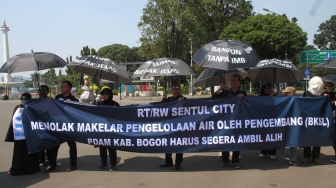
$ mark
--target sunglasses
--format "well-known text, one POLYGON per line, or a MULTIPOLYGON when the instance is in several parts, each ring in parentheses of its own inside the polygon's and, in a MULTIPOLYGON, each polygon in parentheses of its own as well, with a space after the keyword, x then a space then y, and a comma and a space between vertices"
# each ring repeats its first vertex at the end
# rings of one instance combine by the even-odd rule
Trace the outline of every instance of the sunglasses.
POLYGON ((105 92, 100 95, 109 95, 109 93, 105 92))
POLYGON ((20 98, 20 100, 28 100, 25 98, 20 98))

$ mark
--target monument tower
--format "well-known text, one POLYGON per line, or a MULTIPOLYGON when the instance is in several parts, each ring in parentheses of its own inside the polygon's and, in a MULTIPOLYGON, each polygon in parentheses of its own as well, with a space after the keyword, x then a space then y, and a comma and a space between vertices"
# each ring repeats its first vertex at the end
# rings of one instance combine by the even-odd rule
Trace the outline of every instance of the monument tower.
MULTIPOLYGON (((8 31, 10 31, 9 27, 6 26, 6 22, 4 21, 2 28, 1 26, 0 28, 3 32, 3 61, 4 59, 3 63, 5 63, 9 58, 9 53, 8 36, 8 31)), ((4 83, 7 83, 12 81, 11 79, 11 75, 6 73, 4 73, 4 83)))

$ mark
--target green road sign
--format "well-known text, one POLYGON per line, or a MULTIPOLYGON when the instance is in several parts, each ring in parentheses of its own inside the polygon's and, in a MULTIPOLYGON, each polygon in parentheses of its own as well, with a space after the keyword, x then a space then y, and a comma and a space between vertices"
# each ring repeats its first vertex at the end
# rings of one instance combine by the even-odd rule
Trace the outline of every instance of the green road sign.
POLYGON ((336 50, 327 50, 315 51, 311 50, 313 51, 301 51, 301 55, 300 62, 303 63, 307 63, 307 57, 308 59, 308 63, 315 64, 321 63, 323 61, 329 57, 336 57, 336 50))

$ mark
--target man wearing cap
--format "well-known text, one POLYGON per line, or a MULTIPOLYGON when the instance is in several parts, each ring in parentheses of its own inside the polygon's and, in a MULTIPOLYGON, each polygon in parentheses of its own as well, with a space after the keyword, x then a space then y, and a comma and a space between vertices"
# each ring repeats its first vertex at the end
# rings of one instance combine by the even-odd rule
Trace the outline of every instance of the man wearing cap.
MULTIPOLYGON (((241 79, 239 75, 232 75, 230 78, 230 88, 229 90, 225 90, 225 84, 221 84, 220 88, 212 95, 212 98, 225 98, 231 96, 237 96, 238 98, 242 98, 243 96, 247 96, 247 93, 244 91, 239 89, 239 87, 241 83, 241 79)), ((239 169, 240 167, 239 161, 239 157, 240 151, 233 151, 232 157, 232 161, 234 168, 239 169)), ((229 151, 223 151, 222 154, 222 161, 220 165, 220 168, 226 167, 228 165, 229 161, 229 151)))
MULTIPOLYGON (((300 166, 300 165, 297 161, 297 157, 296 159, 297 153, 297 147, 290 147, 290 153, 289 164, 293 165, 294 166, 300 166)), ((284 157, 285 147, 278 149, 278 159, 277 164, 281 166, 285 165, 284 164, 284 157)), ((285 96, 289 96, 290 97, 295 95, 296 89, 294 87, 290 86, 284 90, 285 96)))
MULTIPOLYGON (((179 100, 180 102, 185 99, 187 99, 186 97, 182 96, 180 92, 181 92, 180 84, 175 82, 172 83, 172 88, 171 88, 173 96, 167 98, 167 94, 165 93, 163 97, 162 102, 167 102, 179 100)), ((169 167, 173 166, 173 164, 172 153, 166 153, 165 156, 165 163, 159 165, 159 167, 169 167)), ((183 153, 176 153, 174 169, 176 170, 180 170, 180 166, 183 160, 183 153)))

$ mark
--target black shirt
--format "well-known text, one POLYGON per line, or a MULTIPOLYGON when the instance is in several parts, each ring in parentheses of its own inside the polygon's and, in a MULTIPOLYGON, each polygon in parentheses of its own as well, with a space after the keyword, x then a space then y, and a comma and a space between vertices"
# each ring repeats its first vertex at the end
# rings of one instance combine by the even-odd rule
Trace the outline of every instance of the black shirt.
POLYGON ((216 91, 212 96, 212 98, 224 98, 230 96, 237 96, 239 94, 244 94, 242 95, 247 96, 247 93, 245 91, 241 90, 237 89, 239 90, 234 91, 230 88, 229 90, 222 90, 222 92, 218 94, 217 93, 216 91))
POLYGON ((97 105, 101 105, 116 106, 120 106, 119 103, 115 102, 117 101, 112 100, 108 101, 110 100, 103 100, 103 101, 98 103, 97 105))
POLYGON ((336 107, 333 101, 335 101, 335 97, 336 99, 335 95, 336 93, 332 91, 333 92, 328 92, 326 91, 322 94, 325 95, 323 94, 327 94, 330 96, 328 98, 330 99, 330 103, 331 103, 333 111, 334 110, 336 110, 336 107))
POLYGON ((178 100, 181 96, 182 97, 185 99, 187 99, 187 98, 183 96, 181 94, 176 97, 172 96, 167 98, 168 99, 162 99, 161 103, 162 102, 166 102, 178 100))
POLYGON ((306 90, 303 94, 303 97, 313 97, 322 96, 325 94, 319 95, 315 95, 311 93, 311 92, 307 90, 307 92, 306 90))
POLYGON ((74 95, 69 94, 68 96, 64 97, 63 94, 60 94, 56 96, 55 99, 60 99, 61 98, 65 100, 69 100, 68 99, 72 101, 77 101, 78 102, 80 101, 73 96, 74 95))

